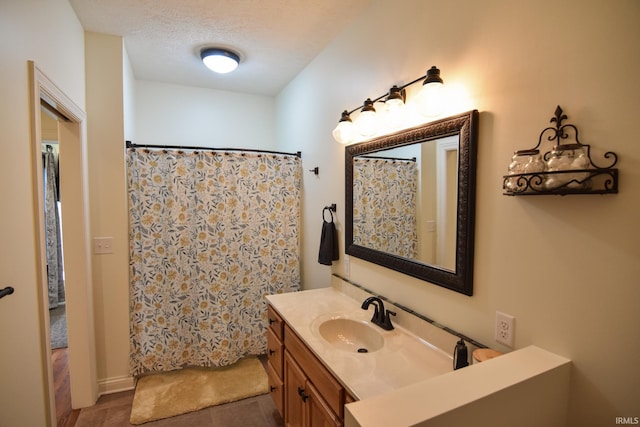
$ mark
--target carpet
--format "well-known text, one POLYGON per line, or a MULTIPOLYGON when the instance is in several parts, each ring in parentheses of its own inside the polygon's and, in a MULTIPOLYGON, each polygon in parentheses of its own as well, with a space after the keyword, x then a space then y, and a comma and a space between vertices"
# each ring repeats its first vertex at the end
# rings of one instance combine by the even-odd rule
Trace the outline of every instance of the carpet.
POLYGON ((268 378, 261 361, 255 357, 250 357, 241 360, 230 366, 219 368, 187 368, 180 370, 143 376, 137 381, 131 412, 130 423, 136 425, 151 421, 167 418, 202 409, 219 404, 227 403, 262 394, 268 393, 268 378))
POLYGON ((67 347, 67 335, 66 312, 66 305, 63 303, 57 307, 49 310, 50 316, 50 330, 51 348, 54 349, 67 347))

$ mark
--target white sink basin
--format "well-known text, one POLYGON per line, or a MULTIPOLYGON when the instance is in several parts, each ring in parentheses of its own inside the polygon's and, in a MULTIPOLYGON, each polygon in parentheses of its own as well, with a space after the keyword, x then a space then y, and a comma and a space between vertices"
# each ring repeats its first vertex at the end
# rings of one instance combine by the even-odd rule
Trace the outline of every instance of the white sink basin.
POLYGON ((321 323, 319 327, 319 332, 323 339, 336 348, 342 350, 352 352, 366 353, 375 352, 384 346, 384 339, 381 333, 375 330, 374 327, 365 322, 344 318, 334 318, 321 323))

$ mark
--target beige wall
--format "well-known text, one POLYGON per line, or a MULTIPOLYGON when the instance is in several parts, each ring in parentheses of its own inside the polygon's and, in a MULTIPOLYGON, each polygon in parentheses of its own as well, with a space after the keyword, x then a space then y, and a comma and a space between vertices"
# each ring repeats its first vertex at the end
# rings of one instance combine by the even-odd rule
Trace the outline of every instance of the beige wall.
POLYGON ((124 155, 124 108, 124 78, 126 69, 123 60, 123 42, 121 37, 87 32, 85 36, 86 44, 87 102, 87 137, 89 148, 90 215, 91 237, 113 237, 113 254, 92 254, 97 363, 100 392, 111 391, 133 384, 128 380, 128 240, 127 207, 124 155))
POLYGON ((275 151, 277 145, 275 137, 275 101, 273 97, 264 96, 138 80, 135 84, 135 99, 136 133, 134 143, 142 144, 198 146, 226 148, 256 148, 275 151))
POLYGON ((302 149, 304 170, 320 166, 320 176, 304 175, 304 286, 311 289, 328 285, 330 271, 343 274, 342 262, 330 268, 316 263, 322 206, 331 202, 338 202, 339 228, 343 236, 344 206, 344 147, 332 141, 331 134, 343 109, 356 107, 365 97, 382 95, 392 84, 407 82, 424 73, 432 64, 440 67, 446 86, 468 95, 459 109, 477 108, 480 112, 474 296, 468 297, 350 257, 351 279, 487 344, 507 351, 493 340, 493 326, 496 309, 516 316, 516 348, 534 344, 573 360, 569 426, 615 426, 615 416, 640 416, 640 369, 638 365, 640 312, 638 221, 640 210, 640 147, 636 142, 640 127, 638 120, 640 57, 636 52, 640 33, 640 3, 632 0, 609 2, 601 0, 484 1, 458 0, 443 2, 378 0, 328 47, 278 97, 278 133, 283 149, 302 149), (578 126, 582 142, 592 144, 597 159, 607 149, 619 154, 620 194, 614 195, 511 197, 502 196, 501 181, 514 150, 535 146, 540 131, 547 126, 557 104, 561 104, 572 122, 578 126))
POLYGON ((33 60, 47 76, 81 108, 85 106, 83 31, 67 0, 28 1, 20 0, 3 0, 0 4, 0 53, 2 65, 0 69, 0 125, 2 129, 0 165, 0 204, 0 234, 2 241, 0 248, 0 288, 10 285, 16 289, 14 294, 0 300, 0 423, 3 427, 34 426, 47 426, 46 377, 43 364, 47 360, 42 341, 42 312, 38 305, 38 292, 36 256, 37 251, 34 223, 33 177, 29 114, 29 93, 27 60, 33 60), (56 23, 56 31, 49 31, 51 21, 56 23))

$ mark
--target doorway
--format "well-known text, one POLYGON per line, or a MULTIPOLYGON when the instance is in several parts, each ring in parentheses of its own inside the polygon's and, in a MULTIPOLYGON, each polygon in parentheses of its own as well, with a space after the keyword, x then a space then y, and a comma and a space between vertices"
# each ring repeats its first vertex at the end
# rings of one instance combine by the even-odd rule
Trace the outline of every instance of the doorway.
MULTIPOLYGON (((64 256, 61 221, 62 209, 60 200, 59 155, 58 120, 62 120, 59 113, 52 111, 49 105, 43 102, 40 109, 41 115, 41 137, 44 201, 45 239, 47 271, 48 297, 50 328, 50 342, 52 350, 68 348, 66 320, 66 295, 64 283, 64 256)), ((54 381, 56 380, 54 370, 54 381)))
POLYGON ((29 62, 33 144, 34 200, 37 239, 39 243, 38 260, 38 281, 40 285, 39 304, 42 314, 41 318, 43 366, 46 370, 47 385, 45 390, 49 404, 49 419, 55 424, 56 408, 52 360, 49 302, 49 284, 47 270, 47 234, 45 224, 45 182, 42 158, 42 146, 47 140, 43 133, 43 116, 53 115, 56 121, 58 157, 59 201, 64 208, 64 215, 60 215, 60 249, 64 241, 64 253, 62 267, 66 327, 70 397, 72 408, 80 408, 93 405, 97 399, 98 390, 95 354, 95 347, 89 242, 88 212, 86 144, 84 133, 85 115, 33 62, 29 62), (47 112, 42 113, 43 104, 47 112))
POLYGON ((51 360, 53 379, 56 418, 58 427, 73 426, 80 411, 73 411, 71 400, 70 378, 68 362, 68 348, 66 313, 66 293, 64 277, 64 253, 62 235, 62 210, 60 194, 60 183, 58 121, 67 119, 41 99, 40 115, 43 187, 43 194, 45 245, 48 298, 47 302, 49 311, 49 341, 52 353, 51 360))

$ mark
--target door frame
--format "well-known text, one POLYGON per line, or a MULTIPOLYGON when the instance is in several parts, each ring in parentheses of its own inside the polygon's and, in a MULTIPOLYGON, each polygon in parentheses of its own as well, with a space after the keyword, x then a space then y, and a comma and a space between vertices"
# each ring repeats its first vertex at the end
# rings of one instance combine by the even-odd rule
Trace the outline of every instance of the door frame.
POLYGON ((447 203, 453 195, 454 202, 457 198, 458 183, 451 180, 450 177, 454 175, 457 177, 459 166, 456 164, 456 169, 452 171, 448 164, 447 157, 448 153, 452 152, 456 152, 456 159, 459 148, 459 137, 455 135, 438 140, 436 146, 436 171, 437 179, 436 198, 437 212, 436 216, 437 232, 436 238, 437 242, 436 258, 435 259, 437 264, 447 269, 447 253, 454 252, 452 269, 455 270, 456 263, 455 254, 455 231, 457 228, 457 217, 448 210, 449 203, 447 203), (447 232, 453 226, 453 247, 450 246, 451 241, 446 238, 447 232), (451 218, 454 218, 452 225, 451 218), (456 191, 452 193, 452 188, 456 191))
POLYGON ((41 146, 42 137, 40 112, 41 100, 45 101, 66 119, 58 123, 59 142, 60 196, 65 212, 62 221, 62 232, 65 254, 64 266, 67 307, 67 326, 70 382, 72 408, 77 409, 95 404, 98 396, 91 266, 88 197, 86 125, 86 114, 57 86, 37 66, 34 61, 28 61, 29 83, 32 166, 34 176, 33 183, 34 229, 36 240, 36 257, 39 307, 43 372, 46 376, 45 398, 49 403, 49 421, 56 425, 55 396, 51 358, 50 327, 48 303, 46 264, 46 250, 44 224, 44 197, 41 146))

